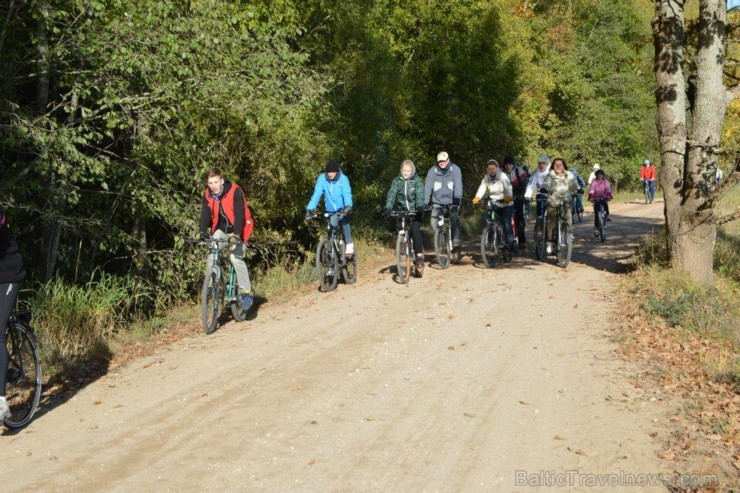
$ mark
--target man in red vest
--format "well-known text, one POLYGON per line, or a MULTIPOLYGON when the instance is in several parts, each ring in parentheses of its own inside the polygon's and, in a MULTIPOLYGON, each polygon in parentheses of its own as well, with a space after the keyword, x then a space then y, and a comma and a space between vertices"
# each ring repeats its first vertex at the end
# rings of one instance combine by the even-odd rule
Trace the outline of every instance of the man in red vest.
MULTIPOLYGON (((242 307, 246 310, 250 309, 254 301, 248 269, 243 259, 244 253, 244 243, 248 241, 251 236, 253 228, 253 221, 242 189, 235 183, 225 180, 219 168, 211 168, 206 172, 207 187, 203 196, 200 223, 200 231, 203 238, 223 239, 233 235, 239 238, 232 248, 229 259, 234 267, 241 296, 242 307)), ((207 258, 206 269, 214 262, 210 253, 207 258)))

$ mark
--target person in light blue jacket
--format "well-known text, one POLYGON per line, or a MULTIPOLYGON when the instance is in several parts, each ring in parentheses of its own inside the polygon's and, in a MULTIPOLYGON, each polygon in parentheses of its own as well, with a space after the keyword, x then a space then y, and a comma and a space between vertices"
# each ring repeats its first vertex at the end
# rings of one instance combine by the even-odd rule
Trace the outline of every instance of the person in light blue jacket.
POLYGON ((326 165, 324 171, 318 178, 312 196, 306 208, 306 217, 312 217, 323 195, 324 201, 324 208, 329 214, 339 213, 330 217, 332 225, 341 227, 345 243, 345 256, 351 258, 354 254, 354 249, 349 222, 349 218, 352 212, 353 204, 351 187, 348 178, 342 173, 338 161, 330 160, 326 165))

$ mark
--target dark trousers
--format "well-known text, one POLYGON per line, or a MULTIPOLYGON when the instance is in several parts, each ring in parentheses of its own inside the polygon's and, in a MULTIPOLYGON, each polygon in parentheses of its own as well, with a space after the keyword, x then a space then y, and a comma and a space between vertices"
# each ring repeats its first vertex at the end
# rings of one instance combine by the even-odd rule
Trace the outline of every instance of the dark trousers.
POLYGON ((514 216, 519 244, 523 246, 526 242, 526 238, 524 220, 524 209, 527 205, 525 199, 514 199, 514 216))
POLYGON ((8 319, 15 303, 20 285, 19 283, 0 283, 0 323, 2 324, 0 327, 0 396, 5 396, 6 390, 7 371, 8 365, 8 357, 5 338, 8 319))

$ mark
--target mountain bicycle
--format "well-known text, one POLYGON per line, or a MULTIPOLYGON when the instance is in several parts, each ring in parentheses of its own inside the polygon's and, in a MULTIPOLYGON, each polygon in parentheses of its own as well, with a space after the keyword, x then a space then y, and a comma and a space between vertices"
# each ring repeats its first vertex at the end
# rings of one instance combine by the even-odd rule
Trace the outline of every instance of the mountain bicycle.
POLYGON ((32 317, 31 312, 23 312, 9 318, 6 329, 6 343, 8 355, 8 366, 6 388, 6 399, 11 411, 11 416, 3 421, 6 427, 14 429, 20 428, 29 423, 38 406, 40 400, 42 387, 42 377, 41 362, 38 347, 33 329, 30 324, 32 317))
POLYGON ((643 186, 644 198, 645 204, 650 204, 653 202, 654 198, 654 193, 651 193, 650 188, 650 180, 643 180, 643 186))
MULTIPOLYGON (((497 211, 493 206, 494 202, 490 200, 486 210, 485 218, 486 223, 481 234, 481 253, 483 264, 488 268, 492 268, 496 266, 499 250, 501 253, 505 263, 510 263, 512 259, 512 250, 505 245, 505 236, 502 223, 503 217, 499 215, 497 211)), ((517 238, 515 232, 513 237, 517 238)))
POLYGON ((222 308, 222 303, 229 306, 234 320, 243 322, 247 316, 247 311, 243 309, 240 297, 238 295, 238 289, 235 269, 233 265, 229 264, 229 273, 226 279, 223 274, 222 258, 228 258, 228 254, 224 250, 242 240, 235 236, 220 239, 210 238, 203 240, 188 238, 188 242, 206 246, 212 259, 203 283, 201 294, 201 316, 204 332, 209 335, 215 331, 222 308))
POLYGON ((600 200, 595 203, 597 204, 596 215, 597 229, 601 242, 605 242, 606 238, 607 221, 606 216, 606 210, 605 206, 604 201, 600 200))
POLYGON ((408 283, 412 273, 418 277, 422 277, 422 272, 417 269, 415 260, 416 256, 413 246, 411 234, 411 226, 413 219, 417 216, 417 211, 392 211, 390 215, 397 218, 397 225, 398 235, 396 245, 396 251, 397 273, 399 281, 403 284, 408 283))
MULTIPOLYGON (((357 279, 357 260, 355 254, 348 260, 345 254, 345 243, 339 225, 333 225, 331 219, 334 215, 341 220, 345 215, 339 211, 334 213, 323 213, 327 223, 327 233, 324 239, 318 244, 315 259, 318 280, 322 291, 326 292, 334 290, 338 283, 340 272, 346 284, 354 284, 357 279)), ((319 216, 315 213, 310 215, 308 220, 319 216)))
POLYGON ((436 205, 439 211, 437 218, 437 227, 434 236, 434 243, 436 259, 440 268, 445 269, 449 267, 451 261, 455 263, 460 263, 462 256, 461 247, 454 251, 453 247, 450 214, 451 205, 436 205))

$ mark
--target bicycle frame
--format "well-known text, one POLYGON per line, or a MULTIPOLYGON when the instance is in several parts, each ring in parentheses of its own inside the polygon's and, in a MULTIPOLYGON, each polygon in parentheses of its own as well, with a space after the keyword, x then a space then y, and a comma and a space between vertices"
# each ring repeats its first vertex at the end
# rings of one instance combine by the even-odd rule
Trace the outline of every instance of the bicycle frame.
MULTIPOLYGON (((223 282, 223 270, 221 264, 221 256, 224 245, 230 241, 228 240, 209 239, 201 243, 209 245, 209 253, 213 255, 213 260, 210 267, 209 272, 213 272, 215 271, 218 282, 223 282)), ((225 287, 224 302, 226 304, 237 301, 236 290, 236 274, 233 265, 230 264, 228 280, 225 287)))

